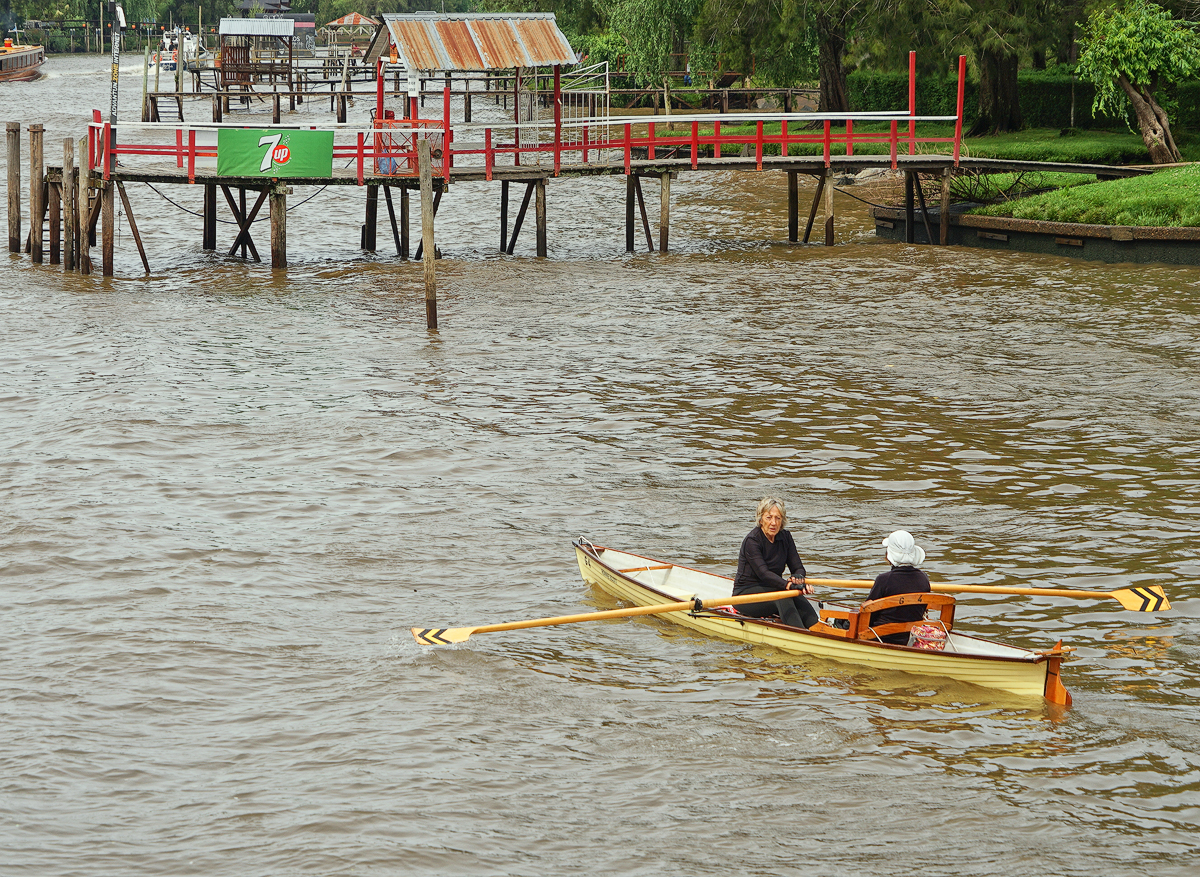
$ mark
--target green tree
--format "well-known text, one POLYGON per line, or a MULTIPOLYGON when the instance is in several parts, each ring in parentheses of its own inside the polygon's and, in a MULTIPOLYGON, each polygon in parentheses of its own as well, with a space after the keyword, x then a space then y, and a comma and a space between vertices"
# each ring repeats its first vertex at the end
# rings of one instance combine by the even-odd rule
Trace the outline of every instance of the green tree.
POLYGON ((1122 6, 1096 10, 1085 23, 1078 73, 1097 87, 1092 112, 1104 111, 1112 115, 1124 115, 1131 106, 1153 163, 1179 162, 1180 154, 1172 136, 1167 113, 1158 101, 1157 92, 1166 84, 1188 77, 1200 70, 1200 38, 1188 24, 1176 20, 1163 8, 1146 0, 1130 0, 1122 6))
POLYGON ((627 47, 626 68, 643 86, 658 83, 671 69, 671 54, 683 48, 685 40, 691 33, 695 19, 704 0, 611 0, 608 19, 611 27, 622 37, 627 47))

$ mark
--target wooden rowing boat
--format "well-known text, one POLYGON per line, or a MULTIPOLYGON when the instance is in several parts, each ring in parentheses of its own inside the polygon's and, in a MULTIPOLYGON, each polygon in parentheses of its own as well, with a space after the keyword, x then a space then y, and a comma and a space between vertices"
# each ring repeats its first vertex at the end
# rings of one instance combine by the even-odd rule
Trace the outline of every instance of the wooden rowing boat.
MULTIPOLYGON (((754 618, 738 614, 733 608, 663 613, 672 621, 702 633, 736 641, 770 646, 785 651, 870 667, 952 679, 1020 695, 1043 697, 1053 703, 1070 705, 1072 699, 1059 678, 1060 665, 1068 650, 1060 643, 1047 651, 1034 651, 969 636, 953 628, 954 597, 941 594, 921 594, 890 598, 892 606, 905 599, 941 609, 938 624, 946 630, 945 649, 940 651, 882 643, 876 638, 902 626, 871 627, 870 610, 884 608, 883 601, 851 607, 825 605, 821 611, 821 623, 810 630, 790 627, 777 620, 754 618), (844 629, 833 625, 835 620, 849 625, 844 629)), ((573 543, 583 580, 622 601, 640 606, 700 599, 705 601, 731 596, 732 578, 596 545, 583 538, 573 543)))

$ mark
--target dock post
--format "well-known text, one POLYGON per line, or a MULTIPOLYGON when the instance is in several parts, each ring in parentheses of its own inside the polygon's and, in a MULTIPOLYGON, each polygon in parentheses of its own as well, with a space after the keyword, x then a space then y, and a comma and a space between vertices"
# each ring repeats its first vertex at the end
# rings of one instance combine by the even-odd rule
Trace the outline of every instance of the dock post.
POLYGON ((102 275, 107 278, 114 275, 115 237, 115 198, 116 194, 114 181, 109 180, 104 185, 101 191, 102 205, 101 211, 102 233, 101 241, 102 257, 102 275))
POLYGON ((509 181, 503 180, 501 184, 500 225, 500 253, 507 253, 508 235, 508 214, 509 192, 509 181))
POLYGON ((289 188, 282 182, 276 181, 270 186, 269 203, 271 241, 271 263, 272 269, 287 269, 286 243, 286 198, 289 188))
POLYGON ((943 170, 941 185, 941 198, 939 220, 939 243, 944 246, 948 244, 950 209, 950 185, 952 173, 952 169, 948 167, 943 170))
POLYGON ((61 172, 60 168, 60 179, 59 183, 48 182, 43 193, 48 199, 49 259, 49 264, 56 265, 61 264, 61 213, 62 193, 61 172))
POLYGON ((63 146, 62 184, 61 185, 63 210, 63 264, 66 271, 74 271, 76 263, 75 251, 78 223, 76 215, 76 191, 74 149, 75 144, 73 138, 65 138, 63 146))
POLYGON ((85 136, 77 142, 77 153, 85 164, 81 164, 77 192, 77 205, 76 216, 79 224, 77 237, 78 247, 76 263, 81 274, 91 274, 90 246, 91 242, 90 181, 91 176, 90 161, 88 155, 88 140, 85 136))
POLYGON ((277 91, 273 93, 272 104, 272 123, 275 125, 279 125, 281 112, 280 99, 279 93, 277 91))
POLYGON ((216 249, 216 231, 217 187, 215 183, 206 183, 204 187, 202 230, 202 249, 211 251, 216 249))
POLYGON ((636 196, 635 192, 636 178, 633 174, 628 174, 626 192, 626 220, 625 224, 626 240, 626 253, 635 253, 635 246, 634 239, 635 235, 634 226, 635 219, 634 214, 635 209, 634 205, 636 196))
POLYGON ((44 129, 42 124, 33 124, 29 126, 31 152, 30 157, 30 200, 31 206, 30 251, 33 262, 39 264, 43 262, 43 218, 45 210, 44 195, 44 164, 43 143, 44 129))
POLYGON ((906 224, 905 235, 906 243, 912 244, 915 243, 915 220, 914 197, 914 173, 910 171, 905 171, 905 210, 906 224))
POLYGON ((367 185, 365 212, 365 220, 362 231, 361 249, 373 253, 377 247, 378 185, 367 185))
POLYGON ((797 243, 799 239, 798 208, 798 171, 788 170, 788 239, 790 243, 797 243))
POLYGON ((400 258, 407 261, 410 257, 410 191, 408 187, 402 187, 400 202, 400 258))
POLYGON ((21 124, 16 122, 8 122, 6 127, 7 135, 7 177, 9 252, 18 254, 21 250, 21 221, 20 144, 21 124))
POLYGON ((659 230, 659 248, 661 253, 668 252, 670 217, 670 196, 671 174, 668 170, 660 175, 660 207, 659 230))
POLYGON ((420 186, 424 277, 427 321, 427 329, 434 330, 438 329, 435 269, 434 217, 433 207, 430 144, 428 139, 422 138, 417 142, 420 186))
POLYGON ((825 246, 834 246, 834 196, 833 169, 831 168, 826 171, 825 200, 825 211, 826 215, 825 226, 825 246))
POLYGON ((544 258, 548 256, 547 237, 546 192, 546 178, 539 178, 535 185, 535 213, 536 235, 536 256, 544 258))

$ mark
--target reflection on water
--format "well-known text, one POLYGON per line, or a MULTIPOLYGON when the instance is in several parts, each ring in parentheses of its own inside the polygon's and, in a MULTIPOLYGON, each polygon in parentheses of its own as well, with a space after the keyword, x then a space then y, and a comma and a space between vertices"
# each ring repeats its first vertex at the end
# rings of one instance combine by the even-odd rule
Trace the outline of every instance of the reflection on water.
MULTIPOLYGON (((0 364, 4 402, 0 669, 7 746, 0 758, 0 812, 12 873, 433 873, 838 874, 994 873, 1185 874, 1200 826, 1196 519, 1200 507, 1196 271, 880 244, 861 202, 838 196, 838 247, 787 246, 784 175, 684 175, 674 182, 673 254, 624 255, 622 179, 550 182, 551 259, 498 257, 498 186, 455 185, 439 213, 439 334, 425 332, 421 265, 357 251, 363 201, 356 190, 296 194, 287 274, 201 252, 199 220, 140 187, 130 187, 155 274, 143 281, 132 241, 120 240, 116 280, 73 277, 15 256, 6 262, 0 364), (581 583, 569 541, 578 537, 729 574, 759 495, 784 494, 804 561, 814 575, 869 579, 881 570, 879 539, 898 526, 916 533, 935 581, 1103 589, 1162 583, 1176 610, 1135 616, 1110 601, 964 594, 956 617, 971 633, 1031 648, 1077 646, 1063 673, 1076 705, 1067 712, 962 685, 880 673, 700 637, 649 619, 488 634, 446 650, 416 647, 407 627, 481 624, 609 607, 581 583)), ((6 89, 12 118, 44 122, 51 137, 78 136, 90 107, 108 105, 104 58, 50 60, 51 78, 6 89)), ((177 203, 196 209, 200 195, 178 186, 177 203)))

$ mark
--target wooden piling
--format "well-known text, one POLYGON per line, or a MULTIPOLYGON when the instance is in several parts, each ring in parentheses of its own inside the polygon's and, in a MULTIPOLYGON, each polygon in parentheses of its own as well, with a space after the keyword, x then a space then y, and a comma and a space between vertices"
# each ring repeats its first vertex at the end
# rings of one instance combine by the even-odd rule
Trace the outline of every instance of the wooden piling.
POLYGON ((390 226, 392 233, 398 257, 402 251, 400 235, 397 223, 396 215, 391 192, 392 186, 385 184, 383 188, 390 226))
POLYGON ((544 258, 548 256, 547 228, 546 181, 544 177, 536 181, 535 198, 536 242, 536 257, 544 258))
POLYGON ((941 198, 939 220, 939 243, 944 246, 948 244, 948 238, 950 221, 950 186, 952 174, 952 168, 945 168, 942 173, 941 188, 941 198))
POLYGON ((49 254, 49 264, 56 265, 61 264, 61 203, 62 193, 60 168, 60 181, 56 183, 47 181, 44 194, 48 200, 49 254))
POLYGON ((272 123, 275 125, 279 125, 281 116, 280 95, 277 91, 273 93, 272 106, 272 123))
POLYGON ((74 271, 77 263, 75 256, 78 231, 78 220, 76 214, 77 196, 76 192, 74 139, 66 138, 63 145, 62 193, 63 213, 63 264, 66 271, 74 271))
POLYGON ((635 253, 635 197, 636 176, 628 173, 626 191, 626 221, 625 225, 626 239, 626 253, 635 253))
POLYGON ((87 165, 88 151, 88 140, 85 136, 78 141, 77 150, 82 162, 80 169, 76 215, 79 224, 77 239, 78 243, 77 264, 80 273, 86 275, 91 273, 92 267, 90 253, 91 238, 90 233, 92 219, 91 214, 90 194, 91 170, 87 165))
POLYGON ((365 219, 362 232, 361 249, 373 253, 377 247, 378 185, 367 185, 366 190, 365 219))
POLYGON ((20 123, 8 122, 6 127, 7 139, 7 179, 9 252, 20 253, 22 244, 21 227, 21 178, 20 169, 21 147, 20 141, 21 131, 20 123))
POLYGON ((404 186, 401 190, 400 211, 400 257, 405 260, 409 260, 411 245, 410 200, 410 189, 404 186))
POLYGON ((212 251, 216 249, 216 231, 217 187, 215 183, 205 183, 204 188, 202 226, 202 249, 212 251))
POLYGON ((500 253, 507 253, 508 239, 508 214, 509 192, 509 181, 503 180, 501 184, 500 223, 500 253))
POLYGON ((115 245, 115 199, 116 193, 114 184, 110 179, 104 185, 101 191, 101 230, 102 272, 103 277, 111 277, 114 273, 115 245))
POLYGON ((436 330, 438 326, 436 290, 434 239, 434 225, 430 144, 428 139, 422 138, 417 142, 421 205, 424 278, 427 320, 427 329, 436 330))
POLYGON ((269 197, 270 201, 269 207, 271 246, 271 265, 273 269, 286 269, 287 265, 286 242, 286 197, 289 190, 284 183, 277 181, 271 184, 269 197))
POLYGON ((660 206, 659 229, 659 249, 662 254, 668 252, 670 218, 670 194, 671 172, 663 172, 660 176, 660 206))
POLYGON ((43 218, 45 209, 44 198, 44 164, 43 143, 44 129, 42 124, 33 124, 29 126, 30 140, 30 201, 31 206, 30 251, 33 262, 39 264, 43 262, 43 218))
POLYGON ((799 200, 798 172, 788 170, 788 240, 792 243, 798 242, 799 236, 798 204, 799 200))
POLYGON ((834 197, 833 170, 829 169, 826 173, 825 182, 825 211, 826 215, 825 226, 825 246, 834 246, 834 222, 835 218, 834 209, 834 197))
POLYGON ((906 219, 905 238, 907 243, 911 244, 915 243, 915 220, 914 197, 914 173, 910 171, 904 171, 905 189, 905 213, 906 219))
POLYGON ((933 237, 929 222, 928 208, 921 183, 919 173, 914 172, 914 176, 917 196, 922 216, 923 225, 926 233, 927 243, 933 244, 933 237))

